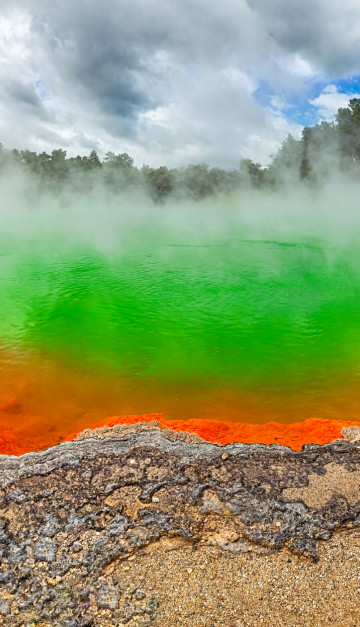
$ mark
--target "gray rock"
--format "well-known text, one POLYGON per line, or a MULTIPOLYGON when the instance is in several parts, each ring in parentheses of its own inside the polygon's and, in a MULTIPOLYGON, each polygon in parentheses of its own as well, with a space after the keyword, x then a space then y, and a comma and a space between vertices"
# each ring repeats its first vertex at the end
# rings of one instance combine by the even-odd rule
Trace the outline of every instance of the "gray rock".
POLYGON ((3 616, 10 614, 11 610, 9 602, 5 600, 0 600, 0 615, 3 616))
POLYGON ((115 588, 107 585, 103 585, 97 594, 97 601, 100 608, 114 610, 119 607, 120 591, 115 588))
POLYGON ((54 541, 48 538, 40 538, 34 547, 34 556, 36 560, 41 561, 48 562, 52 562, 56 560, 56 545, 54 541))
POLYGON ((115 622, 125 624, 134 618, 141 625, 160 618, 157 598, 147 598, 141 588, 134 588, 122 607, 119 582, 111 579, 112 563, 140 553, 145 545, 178 537, 194 546, 210 536, 205 519, 212 516, 211 536, 219 548, 233 553, 233 559, 256 543, 275 551, 284 548, 317 560, 317 542, 328 540, 336 530, 360 528, 360 504, 358 490, 360 479, 360 448, 356 443, 342 440, 325 446, 307 445, 300 453, 281 446, 231 444, 223 447, 205 442, 186 434, 146 429, 122 436, 121 431, 108 431, 107 438, 94 437, 63 443, 45 451, 20 456, 0 456, 0 549, 5 556, 0 565, 0 595, 5 592, 1 607, 8 625, 31 624, 26 612, 34 612, 44 624, 79 627, 102 624, 100 612, 110 613, 115 622), (9 594, 18 613, 12 617, 7 599, 9 594))

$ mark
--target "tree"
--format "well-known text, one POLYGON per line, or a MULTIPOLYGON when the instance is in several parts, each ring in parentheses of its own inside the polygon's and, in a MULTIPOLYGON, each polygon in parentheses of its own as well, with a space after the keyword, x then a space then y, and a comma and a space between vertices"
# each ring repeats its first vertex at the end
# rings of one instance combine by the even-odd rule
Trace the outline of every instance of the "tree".
POLYGON ((360 99, 356 98, 351 99, 347 108, 340 108, 336 116, 340 150, 343 156, 348 158, 353 161, 360 161, 360 99))
POLYGON ((252 186, 257 188, 261 187, 264 181, 264 172, 260 163, 255 163, 250 159, 242 159, 240 162, 240 174, 243 178, 248 179, 252 186))
POLYGON ((162 166, 156 169, 146 167, 142 169, 150 189, 151 195, 155 201, 161 202, 173 191, 175 182, 175 172, 170 170, 166 167, 162 166))
POLYGON ((115 155, 112 151, 108 151, 105 156, 105 163, 109 166, 116 168, 119 168, 125 170, 132 170, 134 167, 134 159, 126 153, 119 154, 115 155))
POLYGON ((213 193, 213 186, 209 172, 209 166, 205 163, 201 163, 199 164, 192 164, 186 167, 182 174, 182 181, 181 181, 185 191, 191 196, 196 199, 201 199, 213 193))
POLYGON ((300 166, 300 179, 306 179, 310 177, 312 169, 311 167, 310 158, 309 151, 310 153, 311 134, 312 128, 305 127, 302 132, 302 154, 300 166))
POLYGON ((104 165, 105 179, 106 183, 115 189, 119 191, 134 183, 137 176, 137 171, 134 166, 134 159, 126 153, 118 154, 116 155, 113 151, 108 151, 105 155, 104 165))
POLYGON ((67 178, 69 169, 68 166, 69 165, 66 160, 66 151, 62 149, 54 149, 51 154, 49 164, 49 171, 52 179, 54 183, 59 184, 67 178))
POLYGON ((94 150, 92 150, 89 155, 88 160, 91 166, 91 168, 100 168, 102 164, 96 151, 94 150))
POLYGON ((72 162, 75 161, 75 162, 79 169, 88 170, 92 170, 101 168, 102 166, 100 159, 96 151, 92 149, 89 156, 84 156, 82 157, 78 155, 75 160, 68 160, 72 162))

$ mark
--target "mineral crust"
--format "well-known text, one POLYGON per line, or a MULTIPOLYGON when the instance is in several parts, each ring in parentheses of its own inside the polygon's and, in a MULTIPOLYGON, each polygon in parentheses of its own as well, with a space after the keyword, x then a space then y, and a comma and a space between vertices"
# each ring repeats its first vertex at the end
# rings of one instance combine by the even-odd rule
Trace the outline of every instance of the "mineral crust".
MULTIPOLYGON (((249 560, 257 560, 260 570, 262 560, 277 559, 299 563, 304 569, 321 568, 323 547, 343 533, 359 538, 360 512, 360 443, 339 439, 327 445, 306 445, 300 453, 279 445, 245 444, 238 443, 222 446, 205 442, 199 436, 165 430, 155 423, 86 431, 74 440, 43 451, 20 456, 0 456, 0 625, 72 627, 123 625, 209 625, 259 625, 264 614, 247 614, 241 587, 236 588, 233 607, 224 608, 219 601, 217 609, 198 609, 199 598, 169 610, 158 584, 158 569, 163 570, 164 588, 169 587, 173 556, 180 556, 182 582, 198 574, 193 582, 193 591, 222 563, 230 569, 246 569, 249 560), (142 568, 156 552, 156 568, 145 576, 142 568)), ((266 625, 318 624, 313 622, 299 622, 299 616, 288 617, 263 620, 266 625)), ((360 624, 351 618, 344 625, 360 624)), ((221 591, 221 581, 214 588, 221 591)))

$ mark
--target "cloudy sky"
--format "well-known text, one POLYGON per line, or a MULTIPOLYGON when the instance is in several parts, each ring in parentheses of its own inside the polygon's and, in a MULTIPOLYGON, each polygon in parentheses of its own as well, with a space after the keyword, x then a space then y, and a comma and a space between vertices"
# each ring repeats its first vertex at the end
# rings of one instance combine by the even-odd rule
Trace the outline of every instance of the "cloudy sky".
POLYGON ((323 119, 330 120, 338 108, 360 93, 360 4, 358 0, 187 0, 41 0, 0 0, 0 141, 7 147, 28 148, 39 151, 62 147, 69 155, 86 154, 94 148, 102 155, 109 150, 130 153, 140 167, 143 163, 175 166, 204 161, 224 167, 237 167, 240 158, 248 157, 266 164, 289 132, 299 137, 302 127, 323 119))

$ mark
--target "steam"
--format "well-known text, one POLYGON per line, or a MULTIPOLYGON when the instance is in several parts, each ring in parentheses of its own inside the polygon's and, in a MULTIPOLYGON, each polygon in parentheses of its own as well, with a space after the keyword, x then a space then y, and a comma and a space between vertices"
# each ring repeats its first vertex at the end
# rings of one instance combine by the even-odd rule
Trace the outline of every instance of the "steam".
POLYGON ((0 190, 2 201, 0 212, 0 236, 1 240, 36 241, 59 248, 78 245, 95 247, 105 254, 119 254, 126 247, 142 246, 146 238, 158 241, 198 245, 237 238, 286 242, 317 242, 326 247, 351 246, 357 242, 360 234, 360 213, 358 206, 360 171, 360 99, 352 98, 348 107, 339 109, 333 122, 324 122, 304 129, 300 141, 289 135, 267 168, 248 159, 241 160, 238 167, 232 170, 212 168, 203 163, 191 164, 184 168, 170 169, 165 166, 155 168, 145 165, 139 170, 130 154, 107 152, 102 161, 94 149, 87 156, 67 158, 66 151, 56 148, 50 154, 6 149, 0 144, 0 190))
POLYGON ((256 189, 246 188, 229 193, 222 193, 199 200, 171 197, 161 204, 154 203, 145 187, 128 191, 114 192, 100 182, 89 190, 48 190, 41 187, 32 175, 15 167, 9 168, 0 178, 0 240, 2 247, 36 244, 60 249, 77 246, 93 247, 103 254, 120 254, 124 249, 143 244, 143 238, 152 237, 154 242, 166 240, 175 244, 193 245, 212 244, 238 238, 254 240, 275 240, 279 242, 314 242, 337 249, 356 244, 360 236, 360 214, 358 202, 360 186, 356 180, 339 174, 317 188, 299 183, 275 189, 256 189))

